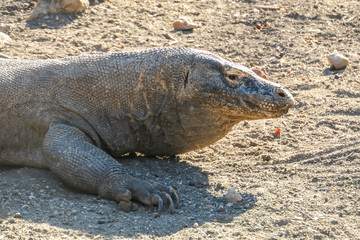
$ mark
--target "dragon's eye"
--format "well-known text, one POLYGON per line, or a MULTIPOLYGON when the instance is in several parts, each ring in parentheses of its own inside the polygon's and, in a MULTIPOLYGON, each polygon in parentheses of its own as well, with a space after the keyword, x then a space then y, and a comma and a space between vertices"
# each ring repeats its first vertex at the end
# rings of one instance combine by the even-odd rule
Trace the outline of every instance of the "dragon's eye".
POLYGON ((236 88, 243 84, 249 77, 251 77, 249 73, 240 69, 231 68, 225 70, 225 83, 232 87, 236 88))
POLYGON ((236 75, 229 75, 228 78, 233 81, 235 81, 237 77, 236 75))
POLYGON ((237 74, 231 73, 226 75, 226 79, 229 83, 234 84, 238 84, 239 82, 239 76, 237 74))

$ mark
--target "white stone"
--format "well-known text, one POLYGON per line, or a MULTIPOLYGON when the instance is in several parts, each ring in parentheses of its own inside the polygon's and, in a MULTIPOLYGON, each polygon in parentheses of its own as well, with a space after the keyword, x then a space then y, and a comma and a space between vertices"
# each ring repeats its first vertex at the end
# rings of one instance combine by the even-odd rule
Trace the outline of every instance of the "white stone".
POLYGON ((11 27, 9 26, 11 25, 4 24, 0 24, 0 32, 7 33, 9 32, 11 27))
POLYGON ((349 63, 349 61, 346 57, 341 54, 337 52, 333 52, 335 53, 330 54, 327 58, 331 67, 332 65, 336 70, 340 70, 345 68, 349 63))
POLYGON ((35 10, 32 12, 28 19, 28 20, 32 20, 35 19, 41 15, 51 13, 76 13, 81 12, 88 8, 89 6, 89 0, 38 0, 35 10))
POLYGON ((231 188, 229 189, 228 190, 228 191, 225 196, 226 201, 231 202, 241 202, 242 200, 242 196, 238 192, 231 188))
POLYGON ((180 18, 175 21, 174 20, 173 26, 175 30, 191 30, 198 27, 190 18, 186 17, 180 17, 180 18))
POLYGON ((0 32, 0 46, 3 45, 8 42, 11 41, 11 38, 6 34, 2 32, 0 32))

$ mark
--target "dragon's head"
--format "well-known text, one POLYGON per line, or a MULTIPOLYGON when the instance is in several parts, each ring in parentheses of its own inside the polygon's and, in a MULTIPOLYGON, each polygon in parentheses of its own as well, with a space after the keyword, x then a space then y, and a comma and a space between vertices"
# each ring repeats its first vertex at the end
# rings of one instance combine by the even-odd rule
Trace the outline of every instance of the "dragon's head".
POLYGON ((190 67, 186 73, 184 84, 184 96, 195 99, 207 108, 222 114, 226 117, 239 121, 244 120, 252 120, 278 117, 287 113, 289 108, 294 105, 294 98, 283 86, 266 80, 260 77, 248 68, 236 63, 231 62, 211 53, 203 51, 199 51, 195 56, 190 67))

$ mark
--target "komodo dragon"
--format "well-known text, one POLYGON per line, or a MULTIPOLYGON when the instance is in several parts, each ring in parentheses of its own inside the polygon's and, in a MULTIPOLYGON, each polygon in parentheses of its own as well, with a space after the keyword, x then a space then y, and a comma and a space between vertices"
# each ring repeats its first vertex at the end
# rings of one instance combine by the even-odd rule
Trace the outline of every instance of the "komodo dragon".
POLYGON ((0 165, 10 165, 48 168, 65 182, 73 187, 117 201, 137 200, 146 205, 157 205, 159 213, 166 204, 172 212, 180 200, 172 187, 158 183, 147 181, 130 176, 116 159, 127 153, 140 153, 153 156, 167 156, 179 154, 205 147, 217 141, 226 135, 234 125, 243 120, 272 118, 284 115, 294 103, 292 95, 280 85, 264 80, 245 67, 222 58, 209 52, 186 48, 157 48, 142 51, 109 53, 102 55, 86 55, 61 59, 37 60, 0 59, 0 82, 1 86, 0 105, 0 165))

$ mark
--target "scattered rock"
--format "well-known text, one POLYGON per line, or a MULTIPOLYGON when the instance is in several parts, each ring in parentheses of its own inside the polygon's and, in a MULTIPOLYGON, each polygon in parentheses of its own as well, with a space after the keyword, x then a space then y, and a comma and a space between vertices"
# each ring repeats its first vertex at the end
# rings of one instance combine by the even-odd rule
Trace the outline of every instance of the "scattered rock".
POLYGON ((126 212, 130 212, 132 207, 132 202, 130 201, 120 201, 118 204, 119 208, 123 211, 126 212))
POLYGON ((216 185, 216 189, 224 189, 224 187, 221 183, 217 183, 216 185))
POLYGON ((175 30, 191 30, 198 27, 190 18, 186 17, 180 17, 180 18, 175 21, 174 20, 173 26, 175 30))
POLYGON ((226 204, 226 207, 231 207, 235 204, 234 203, 230 203, 230 202, 226 204))
POLYGON ((89 1, 87 0, 38 0, 35 9, 30 15, 28 19, 28 20, 32 20, 37 18, 41 15, 52 13, 76 13, 81 12, 88 8, 89 6, 89 1))
POLYGON ((272 159, 270 155, 267 155, 265 154, 261 156, 263 161, 270 161, 272 159))
POLYGON ((9 32, 11 28, 10 25, 4 24, 0 24, 0 32, 4 33, 8 33, 9 32))
POLYGON ((349 64, 349 60, 344 56, 341 54, 337 52, 335 52, 333 53, 327 57, 328 60, 331 66, 332 67, 336 70, 341 70, 345 68, 349 64))
POLYGON ((315 177, 312 179, 312 182, 319 182, 319 178, 315 177))
POLYGON ((254 73, 263 78, 267 80, 270 80, 269 76, 267 72, 264 67, 255 66, 255 67, 250 68, 254 73))
POLYGON ((195 186, 196 184, 196 182, 192 180, 189 180, 189 184, 188 182, 189 186, 195 186))
POLYGON ((135 203, 132 203, 131 207, 131 211, 137 211, 139 209, 139 205, 135 203))
POLYGON ((227 214, 223 214, 219 216, 216 218, 217 223, 218 222, 223 223, 228 223, 232 221, 233 219, 233 218, 231 215, 227 214))
POLYGON ((12 40, 11 39, 7 34, 6 34, 2 32, 0 32, 0 46, 12 40))
POLYGON ((208 184, 199 180, 189 180, 189 186, 192 186, 197 188, 201 188, 207 185, 208 184))
POLYGON ((253 146, 257 146, 259 145, 255 142, 251 141, 250 140, 249 145, 255 147, 253 146))
POLYGON ((217 212, 221 213, 219 212, 225 212, 226 211, 223 205, 220 205, 216 211, 217 212))
POLYGON ((245 148, 248 146, 244 143, 238 143, 240 142, 236 143, 233 143, 234 148, 235 147, 241 148, 245 148))
POLYGON ((21 214, 18 212, 14 214, 14 218, 22 218, 21 214))
POLYGON ((199 227, 199 224, 195 222, 193 226, 195 228, 199 227))
POLYGON ((104 224, 108 222, 105 220, 98 220, 98 224, 104 224))
POLYGON ((339 224, 339 222, 335 220, 333 220, 332 219, 331 224, 335 225, 339 224))
POLYGON ((229 189, 228 190, 228 191, 225 196, 226 201, 231 202, 240 202, 242 201, 242 197, 238 192, 231 188, 229 189))
POLYGON ((7 221, 10 223, 15 223, 15 219, 12 218, 7 221))

